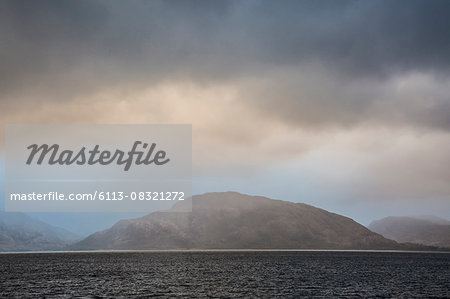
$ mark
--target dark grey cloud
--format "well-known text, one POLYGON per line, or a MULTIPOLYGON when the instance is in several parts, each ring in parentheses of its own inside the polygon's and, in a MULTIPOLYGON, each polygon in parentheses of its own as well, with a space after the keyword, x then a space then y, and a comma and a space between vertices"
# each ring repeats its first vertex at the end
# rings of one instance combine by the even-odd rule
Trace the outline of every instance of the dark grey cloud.
POLYGON ((264 114, 266 118, 275 118, 286 123, 305 128, 353 128, 359 125, 372 125, 388 127, 408 127, 412 129, 426 129, 450 131, 450 78, 441 78, 432 74, 415 72, 386 78, 378 78, 354 77, 342 74, 325 68, 309 67, 304 67, 300 70, 295 69, 285 69, 249 80, 241 86, 241 97, 264 114))
POLYGON ((394 71, 421 69, 447 72, 450 66, 450 43, 449 26, 450 3, 446 1, 286 1, 282 2, 268 1, 225 2, 221 1, 130 1, 7 1, 1 3, 2 88, 13 88, 14 82, 23 80, 38 81, 24 78, 48 72, 53 76, 67 75, 71 69, 85 63, 93 68, 87 70, 98 73, 107 72, 107 77, 123 80, 127 75, 132 80, 143 75, 154 77, 182 75, 192 78, 203 77, 239 76, 269 67, 316 61, 335 69, 360 75, 387 74, 394 71))
POLYGON ((306 125, 340 125, 349 126, 372 119, 389 123, 414 124, 445 128, 449 127, 450 100, 447 94, 420 90, 422 101, 408 101, 409 94, 397 95, 389 84, 391 78, 407 72, 425 72, 445 81, 439 87, 445 86, 449 77, 450 63, 450 1, 243 1, 44 1, 5 1, 0 3, 0 55, 0 91, 4 100, 19 99, 25 92, 31 99, 36 94, 49 99, 70 99, 81 93, 89 93, 109 86, 128 85, 151 85, 166 80, 187 80, 199 83, 232 82, 253 78, 262 79, 242 93, 242 98, 255 107, 291 122, 306 125), (284 76, 273 75, 278 69, 284 76))

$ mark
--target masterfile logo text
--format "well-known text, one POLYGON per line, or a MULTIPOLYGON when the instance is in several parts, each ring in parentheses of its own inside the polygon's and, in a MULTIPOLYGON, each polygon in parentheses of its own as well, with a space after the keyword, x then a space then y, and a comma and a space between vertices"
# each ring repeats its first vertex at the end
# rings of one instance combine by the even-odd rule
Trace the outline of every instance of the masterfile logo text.
POLYGON ((27 147, 31 152, 25 164, 29 165, 33 163, 36 156, 36 164, 40 165, 45 161, 50 165, 70 165, 74 164, 78 165, 82 165, 86 164, 91 165, 97 164, 104 165, 115 163, 118 165, 124 165, 124 171, 128 171, 133 163, 137 165, 163 165, 171 161, 166 156, 166 152, 160 149, 154 154, 156 143, 149 144, 141 141, 135 141, 130 151, 126 152, 118 149, 112 152, 107 150, 101 151, 98 143, 92 150, 86 150, 86 147, 82 147, 79 151, 67 150, 60 151, 60 146, 57 144, 50 145, 46 144, 41 145, 33 144, 27 147), (138 151, 139 146, 143 149, 138 151))
POLYGON ((5 154, 6 184, 6 209, 10 211, 138 211, 170 208, 174 201, 183 200, 191 196, 192 142, 192 125, 7 125, 6 130, 5 154))

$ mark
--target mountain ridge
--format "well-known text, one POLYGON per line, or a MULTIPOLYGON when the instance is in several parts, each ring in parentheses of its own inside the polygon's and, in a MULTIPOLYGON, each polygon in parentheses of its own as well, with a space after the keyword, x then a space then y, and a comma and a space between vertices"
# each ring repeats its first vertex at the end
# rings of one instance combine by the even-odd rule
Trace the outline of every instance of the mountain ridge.
POLYGON ((30 216, 24 213, 0 211, 0 251, 14 251, 49 250, 63 249, 75 241, 81 239, 77 235, 62 228, 51 225, 30 216))
POLYGON ((372 222, 368 228, 382 235, 387 238, 392 239, 398 242, 406 242, 433 246, 450 248, 450 221, 440 218, 428 216, 420 216, 416 217, 408 216, 390 216, 372 222))
POLYGON ((121 220, 110 228, 93 234, 72 246, 74 250, 104 249, 108 250, 157 249, 397 249, 401 250, 407 247, 373 232, 350 218, 302 203, 270 199, 266 197, 245 195, 235 192, 216 192, 193 196, 192 201, 192 212, 174 212, 190 206, 190 201, 178 202, 169 212, 157 212, 135 219, 121 220))

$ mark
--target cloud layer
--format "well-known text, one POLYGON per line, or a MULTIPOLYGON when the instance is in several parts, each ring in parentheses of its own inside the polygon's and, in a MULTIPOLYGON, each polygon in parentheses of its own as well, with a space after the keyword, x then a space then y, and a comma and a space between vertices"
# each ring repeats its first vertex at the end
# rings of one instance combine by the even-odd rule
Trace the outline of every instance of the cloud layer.
MULTIPOLYGON (((450 25, 450 1, 411 1, 407 3, 394 1, 285 1, 281 3, 269 1, 226 2, 222 1, 135 1, 131 3, 118 1, 2 1, 0 5, 0 119, 5 123, 77 122, 90 123, 192 123, 194 127, 194 157, 204 157, 205 164, 195 163, 196 175, 215 177, 250 175, 277 168, 272 177, 260 178, 269 184, 282 175, 284 165, 291 165, 288 181, 309 178, 314 187, 326 182, 331 191, 325 196, 310 191, 303 196, 321 199, 346 198, 352 202, 377 201, 437 201, 444 211, 450 212, 450 154, 450 25)), ((276 186, 266 192, 286 196, 287 191, 277 192, 276 186)), ((222 188, 237 187, 223 183, 222 188)))

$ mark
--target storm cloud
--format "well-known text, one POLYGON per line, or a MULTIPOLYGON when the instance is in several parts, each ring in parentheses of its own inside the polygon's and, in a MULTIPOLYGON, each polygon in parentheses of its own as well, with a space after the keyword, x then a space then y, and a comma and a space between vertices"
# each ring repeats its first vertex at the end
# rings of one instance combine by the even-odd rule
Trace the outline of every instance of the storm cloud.
POLYGON ((18 89, 17 80, 37 85, 42 80, 52 80, 66 86, 61 78, 75 78, 77 69, 83 69, 86 74, 93 74, 84 81, 93 80, 106 83, 134 81, 144 75, 147 81, 173 77, 206 81, 258 75, 262 72, 281 67, 299 67, 305 64, 319 64, 326 68, 354 77, 367 76, 389 76, 395 73, 412 71, 436 72, 448 75, 450 56, 450 37, 448 33, 448 15, 450 8, 448 1, 433 1, 432 5, 424 1, 411 1, 407 4, 396 1, 286 1, 281 4, 268 1, 223 2, 215 1, 134 1, 130 4, 119 1, 2 1, 1 19, 2 89, 18 89))
MULTIPOLYGON (((300 166, 291 172, 291 177, 304 177, 307 172, 315 173, 306 192, 313 198, 347 197, 353 200, 414 198, 418 200, 436 199, 449 212, 450 176, 448 172, 450 142, 450 1, 431 1, 160 1, 1 1, 0 6, 0 118, 3 123, 79 122, 90 123, 193 123, 194 130, 194 154, 204 157, 205 165, 193 164, 199 176, 230 176, 234 173, 251 173, 295 162, 300 166), (314 195, 311 187, 326 181, 332 187, 328 195, 314 195), (336 164, 343 170, 335 174, 336 164)), ((272 178, 260 178, 268 184, 280 174, 276 172, 272 178)), ((273 188, 267 194, 285 196, 288 191, 277 194, 273 188)), ((225 188, 237 187, 231 183, 218 186, 225 188)))

